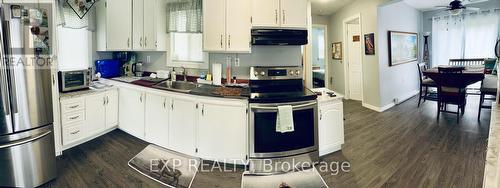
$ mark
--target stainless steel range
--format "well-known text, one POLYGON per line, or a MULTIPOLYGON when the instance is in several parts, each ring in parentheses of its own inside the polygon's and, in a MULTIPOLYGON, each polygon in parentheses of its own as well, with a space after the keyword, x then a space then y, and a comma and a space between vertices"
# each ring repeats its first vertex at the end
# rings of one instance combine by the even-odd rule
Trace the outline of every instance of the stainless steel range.
POLYGON ((249 133, 250 143, 249 151, 250 165, 250 171, 256 173, 276 173, 291 170, 279 167, 279 164, 276 168, 274 164, 287 162, 293 166, 301 165, 301 161, 309 163, 317 161, 319 157, 318 152, 318 135, 317 116, 318 112, 317 107, 316 94, 303 86, 302 67, 251 67, 251 77, 249 82, 250 90, 250 112, 249 123, 250 129, 249 133), (279 106, 284 106, 289 104, 292 108, 294 131, 284 133, 276 131, 276 126, 279 106), (264 165, 272 163, 273 168, 269 169, 264 165))

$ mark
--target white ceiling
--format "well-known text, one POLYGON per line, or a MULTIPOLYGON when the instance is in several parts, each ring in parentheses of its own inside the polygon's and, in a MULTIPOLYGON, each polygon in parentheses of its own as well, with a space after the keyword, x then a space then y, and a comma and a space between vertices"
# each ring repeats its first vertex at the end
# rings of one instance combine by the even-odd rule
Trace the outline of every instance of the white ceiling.
MULTIPOLYGON (((436 6, 447 6, 453 0, 404 0, 405 2, 411 6, 415 7, 415 8, 423 11, 434 10, 436 9, 436 6)), ((464 5, 466 4, 477 3, 486 1, 488 0, 462 0, 462 1, 464 5)))
POLYGON ((341 8, 353 1, 354 0, 311 0, 312 8, 312 14, 317 15, 330 15, 332 14, 341 8))

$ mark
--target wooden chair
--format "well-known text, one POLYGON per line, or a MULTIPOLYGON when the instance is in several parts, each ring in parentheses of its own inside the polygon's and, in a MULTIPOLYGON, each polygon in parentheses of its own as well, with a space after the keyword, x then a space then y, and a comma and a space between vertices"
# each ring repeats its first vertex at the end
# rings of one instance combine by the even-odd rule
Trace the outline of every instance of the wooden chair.
POLYGON ((427 68, 427 66, 423 63, 422 63, 417 64, 417 65, 419 73, 420 83, 420 91, 419 93, 418 108, 421 103, 421 99, 424 99, 424 103, 427 100, 437 100, 437 98, 436 96, 428 93, 429 87, 433 88, 437 88, 437 84, 431 79, 423 75, 423 70, 424 72, 427 68), (425 90, 422 89, 425 88, 425 90))
POLYGON ((495 75, 485 75, 485 77, 481 83, 480 93, 480 97, 478 113, 478 121, 480 121, 481 110, 482 108, 491 109, 491 105, 485 105, 483 104, 485 100, 496 100, 497 91, 498 87, 497 83, 499 78, 495 75), (486 94, 494 97, 485 98, 486 94))
MULTIPOLYGON (((476 58, 472 59, 450 59, 449 61, 449 65, 455 66, 472 67, 484 67, 485 61, 485 59, 483 58, 476 58)), ((478 82, 467 87, 466 89, 467 94, 472 95, 480 95, 480 83, 478 82)))
POLYGON ((456 114, 458 124, 459 120, 459 116, 464 113, 466 102, 466 92, 465 87, 460 81, 460 77, 464 68, 454 67, 438 67, 439 74, 442 74, 446 79, 439 80, 437 83, 438 87, 438 100, 437 105, 438 111, 437 116, 438 120, 441 112, 456 114), (457 111, 455 112, 447 110, 447 104, 457 105, 457 111))

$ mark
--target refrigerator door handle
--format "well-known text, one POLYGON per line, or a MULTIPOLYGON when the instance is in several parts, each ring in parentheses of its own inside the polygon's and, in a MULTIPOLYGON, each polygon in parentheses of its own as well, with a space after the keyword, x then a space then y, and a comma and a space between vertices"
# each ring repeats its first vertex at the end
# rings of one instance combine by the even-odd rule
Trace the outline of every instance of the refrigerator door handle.
POLYGON ((5 112, 5 115, 10 115, 9 97, 7 82, 7 78, 5 69, 2 64, 2 66, 0 66, 0 93, 2 96, 3 103, 3 107, 5 112))
POLYGON ((7 148, 23 144, 30 142, 32 142, 41 138, 44 137, 52 132, 53 131, 48 131, 46 132, 41 134, 35 137, 31 137, 26 139, 22 139, 22 140, 11 143, 6 144, 4 145, 0 145, 0 149, 7 148))
MULTIPOLYGON (((18 113, 16 87, 14 66, 10 66, 8 62, 4 64, 5 68, 9 71, 7 79, 8 78, 10 95, 11 97, 11 101, 12 113, 18 113)), ((3 26, 4 26, 3 30, 4 36, 4 40, 8 40, 11 38, 10 31, 10 22, 8 21, 3 21, 3 26)), ((12 49, 8 48, 9 49, 5 49, 5 50, 8 55, 12 55, 12 49)))

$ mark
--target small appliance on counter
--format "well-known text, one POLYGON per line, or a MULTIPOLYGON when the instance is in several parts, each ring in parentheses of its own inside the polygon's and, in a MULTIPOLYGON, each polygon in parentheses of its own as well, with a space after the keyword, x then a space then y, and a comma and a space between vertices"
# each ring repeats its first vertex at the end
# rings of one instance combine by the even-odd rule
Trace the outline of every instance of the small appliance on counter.
POLYGON ((81 69, 83 70, 63 71, 59 71, 58 73, 59 87, 59 91, 62 92, 67 92, 79 90, 88 89, 90 85, 91 79, 91 74, 89 69, 81 69))
POLYGON ((103 78, 111 78, 120 76, 120 70, 121 64, 119 60, 113 59, 108 59, 106 60, 97 60, 95 63, 95 74, 100 73, 102 79, 103 78))
POLYGON ((133 72, 135 76, 140 77, 142 77, 144 72, 143 71, 143 63, 141 62, 136 62, 138 63, 134 63, 132 66, 132 72, 133 72))

